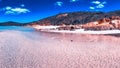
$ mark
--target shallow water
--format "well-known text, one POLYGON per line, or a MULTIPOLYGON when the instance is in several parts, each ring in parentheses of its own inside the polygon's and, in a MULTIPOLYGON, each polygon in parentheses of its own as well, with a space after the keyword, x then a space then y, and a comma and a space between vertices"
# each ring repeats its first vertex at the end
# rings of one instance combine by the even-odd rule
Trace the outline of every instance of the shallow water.
POLYGON ((0 26, 0 31, 10 30, 23 31, 33 31, 35 29, 28 27, 16 26, 0 26))
POLYGON ((112 36, 97 35, 81 34, 74 34, 56 33, 42 32, 34 31, 30 31, 12 30, 2 30, 4 31, 0 32, 0 68, 120 68, 120 44, 120 38, 112 36))

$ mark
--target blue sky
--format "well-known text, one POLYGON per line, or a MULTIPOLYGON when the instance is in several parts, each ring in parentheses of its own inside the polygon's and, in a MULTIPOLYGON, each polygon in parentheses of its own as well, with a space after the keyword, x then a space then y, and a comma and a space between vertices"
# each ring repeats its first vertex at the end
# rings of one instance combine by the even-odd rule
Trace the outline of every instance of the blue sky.
POLYGON ((59 13, 66 12, 83 11, 106 11, 104 12, 112 11, 120 9, 120 0, 0 0, 0 22, 10 21, 21 22, 30 22, 42 19, 43 18, 54 15, 59 13))

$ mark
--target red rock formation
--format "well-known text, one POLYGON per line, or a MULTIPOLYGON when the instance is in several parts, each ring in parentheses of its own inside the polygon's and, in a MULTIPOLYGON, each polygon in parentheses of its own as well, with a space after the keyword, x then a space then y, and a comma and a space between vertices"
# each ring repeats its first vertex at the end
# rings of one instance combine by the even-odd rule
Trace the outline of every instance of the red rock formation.
POLYGON ((95 22, 91 22, 84 25, 83 26, 84 29, 87 30, 107 30, 116 29, 120 29, 120 17, 118 16, 113 16, 110 18, 104 18, 95 22))

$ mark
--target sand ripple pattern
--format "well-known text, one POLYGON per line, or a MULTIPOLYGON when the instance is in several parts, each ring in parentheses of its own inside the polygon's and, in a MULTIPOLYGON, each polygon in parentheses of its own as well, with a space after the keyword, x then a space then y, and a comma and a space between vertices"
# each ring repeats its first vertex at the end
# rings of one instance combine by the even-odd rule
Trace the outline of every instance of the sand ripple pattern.
POLYGON ((30 32, 12 31, 3 31, 5 32, 0 32, 0 68, 120 68, 120 38, 115 37, 111 36, 95 35, 89 35, 71 34, 58 34, 48 33, 30 32))

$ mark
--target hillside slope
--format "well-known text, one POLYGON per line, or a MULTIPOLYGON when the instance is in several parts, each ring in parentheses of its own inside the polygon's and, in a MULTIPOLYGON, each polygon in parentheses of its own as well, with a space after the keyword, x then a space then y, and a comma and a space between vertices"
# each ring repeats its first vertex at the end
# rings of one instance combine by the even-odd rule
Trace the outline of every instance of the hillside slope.
POLYGON ((43 20, 37 20, 39 21, 30 22, 32 23, 28 25, 34 25, 38 24, 43 25, 51 25, 49 24, 54 25, 69 24, 67 25, 72 24, 85 24, 91 22, 92 22, 105 18, 109 18, 113 16, 120 16, 120 10, 116 10, 118 11, 106 12, 69 12, 58 14, 57 15, 42 19, 43 20))
POLYGON ((10 21, 6 22, 2 22, 1 21, 0 26, 24 26, 30 24, 28 23, 21 23, 10 21))

